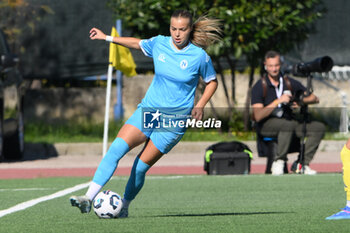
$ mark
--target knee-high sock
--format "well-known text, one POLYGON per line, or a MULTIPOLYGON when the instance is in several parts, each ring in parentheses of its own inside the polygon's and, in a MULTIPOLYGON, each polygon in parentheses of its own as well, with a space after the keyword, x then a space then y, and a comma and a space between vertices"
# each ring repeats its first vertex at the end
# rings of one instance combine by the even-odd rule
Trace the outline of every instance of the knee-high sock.
POLYGON ((118 165, 119 160, 129 151, 129 147, 127 143, 121 138, 116 138, 112 144, 111 145, 106 154, 100 163, 95 173, 93 180, 97 185, 103 186, 107 183, 113 174, 118 165))
POLYGON ((125 190, 124 197, 127 201, 131 201, 134 199, 141 189, 144 183, 145 179, 146 172, 149 170, 150 166, 137 157, 134 162, 132 170, 125 190))
POLYGON ((349 149, 345 146, 344 146, 341 152, 341 158, 343 166, 343 179, 345 187, 345 191, 347 192, 347 201, 350 201, 350 149, 349 149))

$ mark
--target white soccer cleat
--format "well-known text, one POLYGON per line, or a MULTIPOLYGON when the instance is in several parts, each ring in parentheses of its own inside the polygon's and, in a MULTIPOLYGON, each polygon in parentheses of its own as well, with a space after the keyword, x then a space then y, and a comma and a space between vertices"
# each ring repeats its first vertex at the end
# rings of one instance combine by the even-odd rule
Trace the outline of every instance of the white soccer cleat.
POLYGON ((304 168, 304 174, 309 175, 316 175, 317 173, 317 171, 313 170, 307 165, 305 165, 304 168))
POLYGON ((80 209, 81 213, 89 213, 91 211, 91 207, 92 201, 86 196, 71 196, 70 199, 71 205, 74 206, 78 207, 80 209))
POLYGON ((283 175, 284 173, 284 166, 285 162, 282 160, 276 160, 278 161, 274 161, 271 168, 272 175, 278 176, 279 175, 283 175))

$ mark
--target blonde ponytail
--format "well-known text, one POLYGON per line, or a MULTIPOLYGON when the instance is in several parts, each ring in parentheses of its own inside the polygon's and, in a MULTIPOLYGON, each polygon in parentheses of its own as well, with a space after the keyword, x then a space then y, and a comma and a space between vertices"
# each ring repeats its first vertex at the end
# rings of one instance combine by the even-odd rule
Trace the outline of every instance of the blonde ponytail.
POLYGON ((205 49, 209 46, 221 40, 222 31, 221 27, 221 23, 220 20, 216 19, 209 18, 206 16, 200 16, 193 25, 191 40, 192 43, 204 49, 205 49))

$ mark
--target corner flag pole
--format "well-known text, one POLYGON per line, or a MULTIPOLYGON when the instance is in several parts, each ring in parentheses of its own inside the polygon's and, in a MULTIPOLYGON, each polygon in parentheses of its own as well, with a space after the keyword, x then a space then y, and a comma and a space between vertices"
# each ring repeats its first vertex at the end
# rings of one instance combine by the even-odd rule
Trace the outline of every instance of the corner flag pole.
MULTIPOLYGON (((107 77, 106 98, 105 112, 104 125, 103 147, 102 156, 104 157, 107 152, 108 144, 108 136, 109 116, 109 112, 110 104, 112 80, 113 71, 114 67, 113 64, 115 60, 117 52, 117 48, 115 44, 111 43, 109 45, 109 61, 107 77)), ((115 36, 115 30, 116 29, 112 28, 111 36, 115 36)))
MULTIPOLYGON (((117 103, 115 107, 115 118, 120 120, 123 116, 122 89, 122 81, 123 77, 122 72, 128 76, 132 76, 137 74, 135 69, 136 65, 133 60, 131 53, 127 48, 118 45, 114 43, 110 43, 109 52, 109 62, 107 78, 106 101, 105 114, 104 127, 103 150, 103 156, 107 153, 108 141, 108 134, 109 112, 110 104, 111 88, 112 78, 114 67, 117 71, 117 103)), ((118 37, 119 35, 116 28, 112 27, 111 37, 118 37)), ((118 20, 116 23, 117 28, 121 31, 121 20, 118 20)))
MULTIPOLYGON (((119 70, 117 70, 116 73, 116 103, 114 106, 114 120, 119 120, 123 118, 124 111, 123 106, 122 95, 122 91, 123 73, 119 70)), ((117 21, 116 19, 116 29, 120 37, 121 35, 122 37, 122 22, 119 18, 117 21)))
POLYGON ((107 151, 108 143, 108 133, 109 115, 110 100, 111 92, 111 86, 113 69, 112 62, 109 62, 108 69, 107 79, 106 98, 105 112, 104 127, 103 146, 103 151, 102 153, 103 157, 104 157, 107 151))

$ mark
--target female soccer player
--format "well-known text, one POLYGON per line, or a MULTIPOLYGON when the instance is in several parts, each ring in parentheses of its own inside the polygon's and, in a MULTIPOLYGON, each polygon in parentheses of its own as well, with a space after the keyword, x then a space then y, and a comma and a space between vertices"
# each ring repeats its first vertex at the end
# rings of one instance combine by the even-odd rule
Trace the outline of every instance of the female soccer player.
POLYGON ((204 50, 208 46, 220 40, 220 24, 218 20, 201 17, 193 23, 192 15, 187 10, 176 10, 172 15, 170 21, 170 37, 158 35, 152 38, 143 40, 130 37, 115 37, 107 36, 100 30, 96 28, 91 28, 90 35, 91 40, 106 40, 130 48, 142 50, 145 55, 153 58, 155 73, 153 80, 145 96, 134 113, 120 130, 117 136, 99 165, 85 196, 72 196, 70 199, 72 206, 77 206, 83 214, 90 212, 92 201, 100 190, 109 180, 117 167, 119 161, 128 151, 145 142, 145 146, 143 150, 135 159, 129 179, 125 189, 123 200, 123 208, 118 217, 127 217, 129 204, 140 191, 144 183, 146 173, 162 156, 170 151, 181 139, 185 130, 181 128, 175 128, 171 130, 162 130, 158 132, 144 128, 144 108, 151 108, 154 113, 151 122, 159 117, 158 108, 165 108, 171 113, 181 112, 181 115, 190 115, 197 120, 202 119, 203 109, 214 93, 217 87, 216 74, 210 58, 204 50), (194 100, 195 90, 200 76, 207 83, 202 96, 194 108, 194 100))
POLYGON ((343 166, 343 179, 345 187, 345 190, 347 194, 347 200, 345 208, 343 209, 339 212, 333 215, 326 218, 328 220, 348 219, 350 219, 350 140, 349 138, 347 142, 344 146, 340 154, 343 166))

